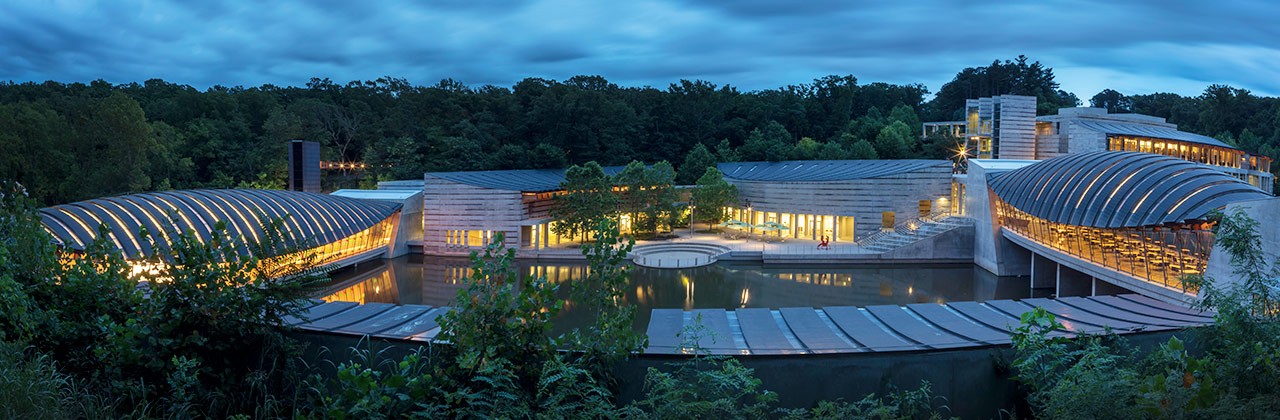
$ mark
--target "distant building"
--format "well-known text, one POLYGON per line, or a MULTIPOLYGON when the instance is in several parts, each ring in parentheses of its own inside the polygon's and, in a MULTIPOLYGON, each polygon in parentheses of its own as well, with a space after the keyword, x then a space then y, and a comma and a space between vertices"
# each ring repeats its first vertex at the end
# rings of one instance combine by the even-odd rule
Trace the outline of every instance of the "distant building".
POLYGON ((297 140, 292 140, 289 146, 289 177, 288 190, 316 193, 321 193, 320 174, 320 145, 316 142, 297 140))
POLYGON ((1253 155, 1211 137, 1178 130, 1176 124, 1169 123, 1162 118, 1138 114, 1110 114, 1105 109, 1081 107, 1060 109, 1057 115, 1035 117, 1036 98, 1031 96, 1003 95, 989 98, 966 100, 966 121, 924 122, 923 130, 925 134, 944 132, 964 139, 968 158, 986 159, 1042 160, 1070 154, 1098 151, 1133 151, 1164 155, 1207 165, 1244 181, 1269 194, 1273 191, 1274 176, 1271 172, 1271 161, 1268 157, 1253 155))
POLYGON ((1035 130, 1036 116, 1036 98, 1030 96, 1003 95, 994 97, 966 100, 966 116, 964 137, 966 150, 973 150, 973 156, 982 159, 1037 159, 1035 130))

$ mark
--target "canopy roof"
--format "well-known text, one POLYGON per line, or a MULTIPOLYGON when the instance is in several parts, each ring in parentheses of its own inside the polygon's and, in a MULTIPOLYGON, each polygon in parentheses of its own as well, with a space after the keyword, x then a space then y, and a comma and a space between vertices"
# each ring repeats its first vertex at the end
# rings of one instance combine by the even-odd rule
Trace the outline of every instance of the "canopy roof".
POLYGON ((921 170, 936 167, 950 170, 952 163, 947 160, 827 160, 821 161, 742 162, 724 163, 716 165, 726 178, 744 181, 787 182, 826 182, 876 178, 921 170))
MULTIPOLYGON (((287 245, 308 247, 328 244, 369 228, 393 215, 402 205, 385 201, 363 200, 307 192, 272 190, 229 189, 225 190, 192 190, 157 192, 102 198, 44 208, 40 212, 43 224, 59 243, 70 249, 82 251, 97 235, 99 226, 105 225, 111 238, 128 259, 142 258, 152 251, 151 245, 138 234, 145 227, 158 247, 169 249, 169 241, 175 230, 192 231, 203 241, 210 240, 214 226, 218 221, 226 222, 226 230, 232 237, 257 239, 263 236, 262 221, 283 217, 282 234, 287 245)), ((243 252, 248 250, 242 243, 237 245, 243 252)))
POLYGON ((1270 196, 1238 179, 1204 165, 1166 156, 1145 153, 1101 151, 1068 155, 1043 161, 1023 168, 1007 172, 989 181, 992 191, 1008 204, 1033 216, 1054 222, 1082 226, 1109 228, 1147 226, 1201 219, 1211 211, 1233 202, 1266 198, 1270 196))

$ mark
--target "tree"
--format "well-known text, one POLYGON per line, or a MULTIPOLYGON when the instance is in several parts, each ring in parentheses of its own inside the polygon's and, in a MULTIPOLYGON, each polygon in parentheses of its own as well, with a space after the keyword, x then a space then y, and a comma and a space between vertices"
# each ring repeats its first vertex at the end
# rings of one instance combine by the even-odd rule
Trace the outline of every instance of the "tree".
POLYGON ((645 205, 643 209, 642 228, 649 232, 657 232, 659 228, 667 224, 668 216, 674 212, 674 205, 677 197, 674 187, 676 172, 670 163, 664 160, 657 163, 646 171, 644 192, 645 198, 645 205))
POLYGON ((600 165, 593 161, 580 166, 574 165, 566 170, 565 179, 560 186, 563 192, 555 197, 555 205, 551 211, 551 217, 557 220, 552 230, 558 235, 576 237, 589 231, 599 220, 610 216, 617 211, 618 199, 612 192, 613 182, 600 165))
POLYGON ((1060 90, 1052 69, 1043 65, 1037 61, 1028 63, 1028 58, 1020 55, 1015 60, 994 61, 989 66, 965 68, 957 74, 953 80, 943 85, 930 105, 935 120, 961 120, 965 100, 1009 94, 1032 96, 1037 97, 1037 115, 1048 115, 1056 112, 1058 108, 1076 106, 1080 102, 1074 94, 1060 90))
POLYGON ((565 167, 567 163, 564 151, 557 147, 549 144, 539 143, 529 154, 529 167, 536 169, 557 169, 565 167))
POLYGON ((883 159, 902 159, 910 157, 910 145, 915 143, 910 128, 904 123, 900 121, 896 121, 881 130, 875 139, 875 150, 878 156, 883 159))
POLYGON ((892 108, 888 118, 889 121, 902 121, 907 127, 911 129, 912 134, 917 135, 921 134, 922 123, 919 117, 911 107, 906 105, 899 105, 892 108))
POLYGON ((498 170, 525 169, 530 167, 529 155, 523 147, 515 144, 508 144, 500 147, 493 153, 488 156, 486 166, 489 170, 498 170))
POLYGON ((645 189, 648 183, 648 169, 642 162, 632 161, 620 172, 614 177, 614 184, 618 192, 618 212, 626 217, 630 224, 629 228, 633 233, 641 230, 640 213, 644 211, 647 204, 647 199, 645 189))
POLYGON ((708 167, 704 173, 698 180, 696 185, 691 194, 691 205, 693 205, 693 220, 703 220, 714 225, 728 218, 727 208, 737 202, 738 194, 736 186, 727 182, 720 171, 713 167, 708 167))
POLYGON ((774 121, 770 121, 763 130, 759 129, 753 130, 744 144, 738 151, 744 161, 778 161, 787 159, 790 154, 789 151, 792 140, 790 133, 780 124, 774 121))
POLYGON ((715 157, 706 146, 701 143, 697 143, 690 150, 679 169, 677 180, 680 185, 689 185, 694 183, 701 174, 705 172, 705 168, 715 166, 717 162, 715 157))
POLYGON ((817 153, 817 159, 826 160, 842 160, 848 158, 848 153, 840 143, 836 141, 829 141, 822 144, 821 147, 817 153))
POLYGON ((724 138, 718 143, 715 149, 716 155, 720 163, 721 162, 736 162, 741 161, 741 155, 736 149, 732 147, 728 139, 724 138))
POLYGON ((853 144, 849 151, 848 158, 855 160, 869 160, 878 159, 879 157, 875 148, 871 143, 865 139, 862 139, 853 144))
POLYGON ((824 159, 819 154, 822 144, 821 144, 809 137, 805 137, 795 144, 790 158, 794 160, 807 160, 824 159))
POLYGON ((1093 96, 1090 100, 1090 105, 1093 107, 1106 109, 1108 113, 1127 113, 1132 112, 1133 104, 1130 98, 1112 89, 1106 89, 1093 96))

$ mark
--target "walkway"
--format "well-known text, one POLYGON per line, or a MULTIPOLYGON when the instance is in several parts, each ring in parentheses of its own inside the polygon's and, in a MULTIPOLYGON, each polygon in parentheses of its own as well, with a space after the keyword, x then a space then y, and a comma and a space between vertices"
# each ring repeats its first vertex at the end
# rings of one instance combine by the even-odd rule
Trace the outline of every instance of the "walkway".
MULTIPOLYGON (((682 310, 678 309, 654 309, 647 330, 649 341, 648 354, 684 354, 693 350, 684 344, 681 333, 688 331, 689 341, 714 354, 739 355, 788 355, 935 350, 1010 344, 1009 332, 1019 324, 1021 314, 1040 306, 1054 314, 1067 330, 1057 335, 1069 336, 1079 333, 1102 333, 1108 328, 1120 334, 1167 330, 1206 325, 1212 322, 1212 315, 1138 295, 1122 295, 1050 299, 1003 300, 938 304, 883 305, 866 307, 786 308, 775 310, 763 308, 682 310)), ((304 331, 420 342, 431 342, 440 332, 437 318, 450 308, 421 305, 397 305, 382 303, 318 302, 307 310, 306 319, 290 318, 285 322, 304 331)))

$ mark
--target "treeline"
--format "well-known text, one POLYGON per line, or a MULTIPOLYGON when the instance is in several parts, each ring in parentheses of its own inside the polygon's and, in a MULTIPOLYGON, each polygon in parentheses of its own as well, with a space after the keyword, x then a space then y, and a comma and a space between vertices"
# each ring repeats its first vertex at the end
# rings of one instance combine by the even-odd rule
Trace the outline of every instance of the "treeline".
MULTIPOLYGON (((287 178, 285 141, 292 139, 321 141, 325 160, 367 163, 370 169, 353 177, 369 187, 376 180, 420 178, 427 171, 556 168, 593 161, 606 165, 621 165, 631 161, 684 163, 690 157, 702 161, 948 157, 957 139, 920 139, 920 121, 961 119, 963 99, 1007 93, 1038 96, 1042 115, 1080 102, 1074 95, 1059 89, 1051 68, 1020 58, 962 70, 927 103, 928 88, 918 84, 860 83, 854 76, 828 76, 803 84, 750 92, 702 80, 682 80, 663 88, 618 86, 599 76, 576 76, 562 81, 530 78, 509 87, 470 87, 449 79, 427 87, 392 77, 338 84, 328 79, 313 79, 304 86, 213 87, 203 91, 161 80, 115 85, 108 83, 0 83, 0 178, 20 180, 43 203, 53 204, 122 193, 172 188, 281 187, 287 178)), ((1196 99, 1166 93, 1133 98, 1132 111, 1168 117, 1185 129, 1210 135, 1225 133, 1248 150, 1276 150, 1277 98, 1259 98, 1239 89, 1212 87, 1196 99), (1215 92, 1227 89, 1226 99, 1215 92)), ((692 183, 706 168, 698 165, 677 168, 679 182, 692 183)))

